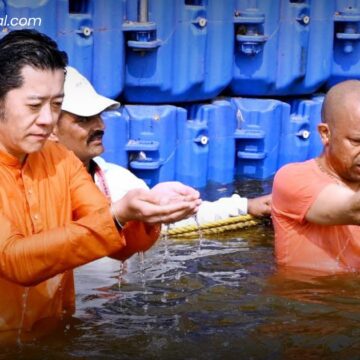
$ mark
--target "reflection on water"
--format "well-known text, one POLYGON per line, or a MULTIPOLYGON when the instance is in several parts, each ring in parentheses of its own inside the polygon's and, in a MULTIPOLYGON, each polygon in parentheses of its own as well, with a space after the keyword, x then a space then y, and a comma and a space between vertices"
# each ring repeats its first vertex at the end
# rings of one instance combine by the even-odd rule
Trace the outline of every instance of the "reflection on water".
MULTIPOLYGON (((275 268, 273 257, 273 232, 269 224, 220 237, 207 238, 202 241, 200 249, 198 240, 176 241, 163 239, 143 257, 135 256, 123 266, 121 284, 119 289, 119 262, 102 260, 94 264, 77 270, 77 312, 71 324, 67 324, 63 330, 36 344, 28 344, 14 350, 1 350, 0 359, 211 359, 358 359, 360 355, 360 336, 359 319, 360 289, 358 276, 354 274, 316 277, 304 274, 283 273, 275 268)), ((252 188, 258 194, 262 193, 265 185, 254 182, 248 182, 240 186, 242 196, 252 188)), ((223 188, 221 194, 234 191, 223 188)), ((214 195, 218 189, 211 189, 210 193, 214 195)))

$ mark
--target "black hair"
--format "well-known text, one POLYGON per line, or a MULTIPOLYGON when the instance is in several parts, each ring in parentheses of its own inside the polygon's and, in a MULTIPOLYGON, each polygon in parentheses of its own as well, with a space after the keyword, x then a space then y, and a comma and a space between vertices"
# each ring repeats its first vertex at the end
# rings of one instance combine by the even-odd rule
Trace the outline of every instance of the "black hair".
POLYGON ((3 101, 7 93, 11 90, 21 87, 23 83, 23 79, 21 72, 24 66, 28 65, 34 68, 42 70, 50 70, 65 69, 68 62, 68 58, 66 53, 59 50, 56 42, 46 35, 35 30, 28 29, 16 30, 12 31, 0 40, 0 101, 3 101))

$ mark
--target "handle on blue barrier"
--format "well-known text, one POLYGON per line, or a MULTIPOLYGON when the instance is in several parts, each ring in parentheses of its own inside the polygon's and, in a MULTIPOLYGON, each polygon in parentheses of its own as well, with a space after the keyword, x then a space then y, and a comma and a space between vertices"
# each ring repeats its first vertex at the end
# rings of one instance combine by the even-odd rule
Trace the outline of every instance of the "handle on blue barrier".
POLYGON ((138 170, 155 170, 161 167, 161 162, 159 161, 143 160, 141 161, 131 161, 129 164, 130 168, 138 170))
POLYGON ((255 8, 250 8, 243 11, 236 11, 235 14, 234 20, 236 32, 236 40, 239 44, 239 50, 246 55, 255 55, 261 52, 265 43, 269 38, 261 32, 263 31, 261 26, 265 20, 265 15, 255 8))
POLYGON ((127 45, 135 51, 149 51, 154 50, 161 46, 162 41, 156 38, 156 31, 157 27, 155 22, 136 22, 128 21, 123 24, 122 28, 124 32, 130 33, 131 39, 127 41, 127 45))
POLYGON ((266 157, 266 153, 264 152, 253 152, 239 151, 237 152, 237 156, 239 159, 252 160, 262 160, 266 157))
POLYGON ((234 135, 235 139, 264 139, 265 137, 265 131, 261 130, 251 129, 236 129, 235 133, 234 135))
POLYGON ((125 150, 128 151, 155 151, 159 150, 160 145, 158 141, 140 140, 129 140, 127 144, 125 146, 125 150))
POLYGON ((339 40, 344 41, 343 48, 345 53, 352 53, 354 49, 353 42, 360 40, 360 33, 358 33, 358 24, 356 24, 360 22, 360 14, 357 10, 352 8, 349 8, 343 11, 337 12, 334 16, 334 23, 342 23, 342 31, 336 32, 336 38, 339 40))

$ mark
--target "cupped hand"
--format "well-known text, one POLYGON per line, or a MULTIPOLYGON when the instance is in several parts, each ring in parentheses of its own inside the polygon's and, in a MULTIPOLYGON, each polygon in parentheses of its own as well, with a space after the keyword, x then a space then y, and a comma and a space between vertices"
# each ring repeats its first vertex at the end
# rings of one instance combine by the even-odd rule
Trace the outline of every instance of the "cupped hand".
POLYGON ((112 208, 118 219, 123 223, 132 220, 142 221, 150 224, 161 223, 170 223, 178 221, 188 217, 196 213, 201 202, 198 192, 192 188, 178 182, 165 182, 157 185, 152 190, 136 189, 130 190, 124 197, 113 204, 112 208))
POLYGON ((187 201, 191 201, 199 199, 200 195, 198 191, 189 186, 185 185, 180 182, 176 181, 170 181, 168 182, 163 182, 156 185, 150 190, 154 197, 159 203, 163 205, 165 204, 169 204, 173 202, 177 202, 181 200, 187 201))

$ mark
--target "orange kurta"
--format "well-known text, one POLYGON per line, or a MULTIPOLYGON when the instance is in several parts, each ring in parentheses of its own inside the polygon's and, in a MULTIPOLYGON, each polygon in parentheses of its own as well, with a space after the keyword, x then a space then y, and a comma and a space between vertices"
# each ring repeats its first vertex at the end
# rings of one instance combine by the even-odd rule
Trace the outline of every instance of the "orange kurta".
POLYGON ((60 319, 66 313, 71 314, 74 310, 74 286, 72 269, 88 262, 107 255, 115 255, 119 258, 125 258, 137 251, 136 242, 153 242, 159 233, 159 227, 153 227, 137 222, 128 223, 124 232, 118 231, 115 226, 109 210, 109 203, 93 182, 81 162, 70 152, 60 145, 48 141, 41 151, 29 155, 22 166, 17 159, 6 153, 0 151, 0 325, 0 339, 7 332, 16 332, 21 327, 23 332, 31 330, 36 323, 48 319, 60 319))

